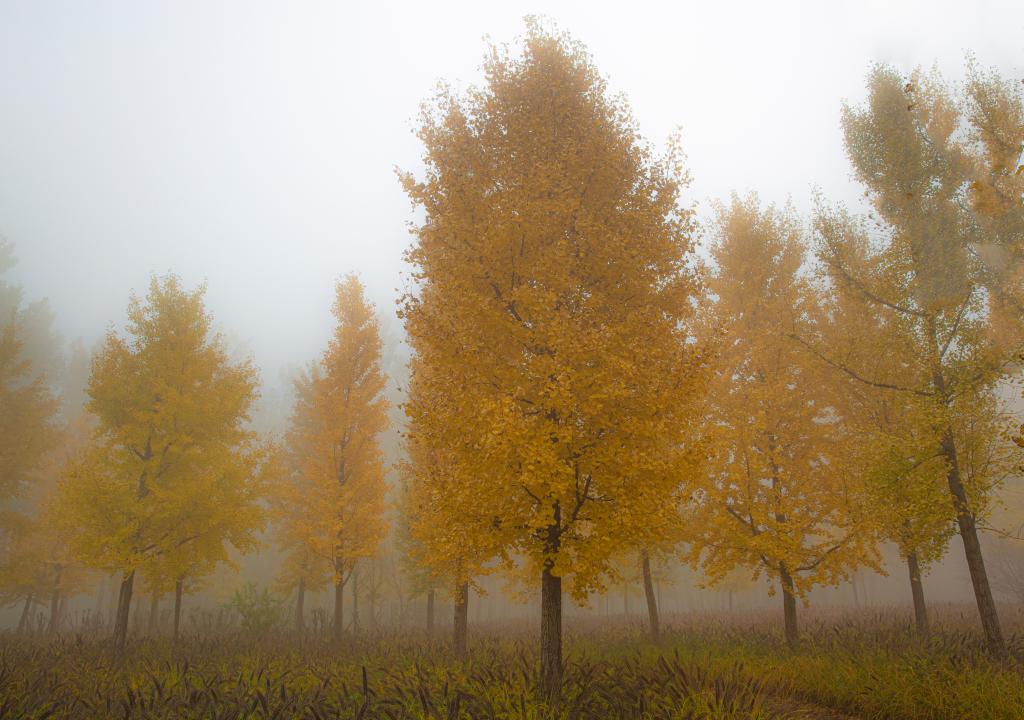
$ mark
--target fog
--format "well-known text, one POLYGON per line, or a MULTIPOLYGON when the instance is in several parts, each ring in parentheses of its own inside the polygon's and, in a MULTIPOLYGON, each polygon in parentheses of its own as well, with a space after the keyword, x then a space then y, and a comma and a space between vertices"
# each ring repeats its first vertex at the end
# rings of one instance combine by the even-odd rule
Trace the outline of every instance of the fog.
MULTIPOLYGON (((0 3, 0 236, 13 244, 18 261, 5 279, 23 288, 25 301, 48 300, 64 347, 78 339, 92 349, 109 328, 123 329, 130 294, 145 294, 151 275, 175 272, 188 288, 207 283, 206 306, 236 354, 251 356, 259 370, 263 405, 255 417, 261 430, 283 431, 290 411, 292 378, 325 350, 335 324, 330 311, 338 277, 357 272, 377 310, 394 375, 387 394, 399 402, 406 349, 394 302, 411 285, 403 258, 416 215, 396 176, 396 169, 422 174, 422 144, 414 134, 419 107, 443 81, 462 89, 482 82, 481 64, 488 42, 511 43, 524 32, 523 16, 539 13, 586 45, 614 91, 626 94, 642 133, 659 148, 679 128, 692 182, 684 195, 706 221, 713 202, 752 189, 766 202, 790 203, 804 215, 812 209, 814 193, 857 206, 864 191, 852 179, 839 124, 842 103, 864 101, 866 74, 874 63, 890 63, 902 71, 935 65, 949 81, 962 78, 968 56, 1010 78, 1024 78, 1024 5, 1007 2, 679 3, 523 3, 13 2, 0 3)), ((810 592, 812 606, 884 606, 908 603, 904 568, 893 548, 886 548, 889 578, 861 569, 851 582, 810 592)), ((666 564, 657 571, 664 613, 726 609, 730 600, 725 590, 703 589, 693 572, 666 564)), ((927 578, 930 602, 968 604, 973 597, 960 539, 956 538, 927 578)), ((498 580, 487 578, 488 598, 474 594, 469 617, 478 621, 537 615, 538 599, 516 605, 501 594, 498 580)), ((592 599, 591 616, 644 612, 641 580, 592 599)), ((270 540, 261 552, 244 558, 240 577, 270 584, 280 559, 270 540)), ((737 608, 776 608, 763 580, 736 592, 737 608)), ((220 602, 239 583, 233 571, 222 569, 205 597, 220 602)), ((79 610, 113 602, 113 579, 77 601, 79 610)), ((391 541, 367 577, 397 577, 391 541)), ((384 442, 388 465, 399 461, 395 431, 384 442)), ((415 601, 389 596, 382 618, 406 612, 396 604, 415 601)), ((1003 495, 1011 506, 1024 501, 1015 478, 1003 495)), ((325 590, 307 602, 329 614, 331 597, 325 590)), ((5 616, 14 625, 17 607, 5 616)))
POLYGON ((461 86, 479 82, 486 37, 507 43, 523 32, 522 16, 542 12, 586 44, 614 90, 627 94, 643 134, 659 145, 679 127, 693 180, 689 195, 701 207, 736 190, 756 189, 765 200, 787 200, 805 210, 816 185, 831 199, 856 199, 838 125, 841 102, 861 100, 869 64, 885 60, 905 69, 936 63, 949 78, 961 76, 966 52, 1014 77, 1021 74, 1024 12, 1009 3, 772 3, 550 3, 374 3, 146 3, 4 2, 0 11, 0 234, 15 245, 19 262, 10 275, 33 298, 49 298, 62 336, 94 344, 111 324, 122 323, 129 292, 144 292, 151 273, 177 272, 189 284, 208 282, 208 306, 219 325, 251 350, 269 390, 279 384, 281 373, 316 356, 328 337, 334 278, 358 271, 382 314, 390 316, 397 289, 404 287, 402 259, 413 214, 393 169, 418 170, 422 150, 412 132, 418 109, 441 80, 461 86))

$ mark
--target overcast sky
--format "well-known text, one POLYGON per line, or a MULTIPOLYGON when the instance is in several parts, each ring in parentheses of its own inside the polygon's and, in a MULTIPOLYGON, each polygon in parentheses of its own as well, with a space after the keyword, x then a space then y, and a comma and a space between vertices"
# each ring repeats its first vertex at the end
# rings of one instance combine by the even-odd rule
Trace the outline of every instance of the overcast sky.
POLYGON ((873 61, 889 61, 905 69, 935 63, 952 78, 961 75, 966 51, 1013 77, 1024 78, 1024 2, 833 3, 623 2, 522 3, 518 2, 196 2, 0 0, 0 234, 15 244, 20 263, 11 274, 30 298, 49 297, 63 337, 94 343, 111 323, 122 324, 130 291, 144 292, 151 274, 174 270, 190 284, 208 281, 208 303, 220 326, 250 348, 268 384, 276 384, 284 368, 307 362, 322 349, 333 326, 329 311, 335 277, 358 271, 384 315, 391 316, 412 211, 394 176, 394 167, 418 170, 420 150, 411 129, 419 105, 441 79, 462 84, 477 82, 486 36, 500 43, 523 33, 523 15, 541 13, 586 43, 613 90, 626 92, 644 134, 659 145, 680 126, 694 179, 691 197, 703 207, 734 190, 756 189, 766 200, 792 200, 805 210, 816 185, 832 198, 856 198, 840 143, 840 102, 864 97, 864 75, 873 61))

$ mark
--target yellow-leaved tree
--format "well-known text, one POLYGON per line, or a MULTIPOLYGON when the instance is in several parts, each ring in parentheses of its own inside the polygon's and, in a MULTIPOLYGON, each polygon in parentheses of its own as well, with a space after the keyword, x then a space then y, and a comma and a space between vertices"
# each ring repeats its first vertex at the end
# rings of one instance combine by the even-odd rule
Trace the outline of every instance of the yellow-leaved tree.
POLYGON ((679 191, 688 182, 677 151, 660 158, 640 137, 625 100, 611 94, 584 48, 563 34, 549 32, 530 20, 519 57, 495 47, 484 62, 486 85, 459 96, 445 89, 424 110, 419 135, 426 149, 424 178, 402 177, 408 195, 426 214, 408 254, 417 287, 405 298, 402 313, 417 358, 412 377, 417 389, 409 398, 410 438, 438 452, 446 471, 422 476, 442 482, 429 493, 423 517, 448 533, 451 540, 426 547, 435 556, 466 539, 473 554, 491 555, 507 565, 520 560, 541 588, 541 692, 551 697, 559 691, 562 662, 562 579, 578 601, 601 588, 612 559, 627 549, 657 543, 665 526, 678 516, 678 494, 693 467, 688 445, 696 352, 686 342, 696 282, 687 262, 691 251, 691 213, 679 205, 679 191))
POLYGON ((383 395, 387 378, 381 370, 381 337, 373 307, 366 301, 361 283, 351 274, 337 284, 333 312, 338 323, 328 348, 319 362, 295 382, 296 400, 290 427, 286 435, 287 472, 276 487, 275 498, 279 538, 294 556, 289 562, 306 563, 310 581, 319 583, 325 564, 335 587, 333 637, 340 641, 343 629, 343 591, 357 560, 373 556, 387 531, 385 516, 385 469, 378 436, 388 427, 387 402, 383 395))
POLYGON ((755 195, 719 207, 716 242, 711 249, 715 268, 707 283, 715 301, 708 313, 706 333, 722 336, 707 406, 709 473, 698 499, 690 557, 701 564, 712 583, 723 580, 739 566, 765 573, 782 590, 786 640, 792 647, 798 643, 796 601, 817 583, 835 583, 857 565, 877 566, 878 559, 859 481, 849 470, 850 435, 838 414, 837 399, 820 364, 788 336, 815 322, 820 312, 814 287, 801 271, 806 254, 800 222, 791 209, 761 208, 755 195))
POLYGON ((262 525, 258 478, 264 452, 246 426, 256 391, 256 374, 250 362, 231 363, 220 335, 213 332, 203 302, 204 288, 186 292, 176 275, 152 280, 145 300, 133 296, 128 307, 127 339, 112 330, 93 360, 87 391, 87 408, 98 424, 93 440, 79 461, 71 464, 60 483, 55 514, 76 557, 87 566, 122 576, 113 641, 118 652, 124 648, 135 576, 139 572, 155 577, 187 558, 209 566, 228 559, 228 543, 242 550, 254 546, 254 532, 262 525))
MULTIPOLYGON (((930 421, 928 443, 942 458, 949 503, 963 544, 983 629, 992 653, 1005 656, 1006 649, 978 535, 978 523, 989 512, 993 491, 998 485, 999 463, 984 463, 967 473, 968 447, 979 447, 978 429, 987 424, 991 434, 996 390, 1024 349, 1021 320, 1022 276, 1020 244, 1024 214, 997 201, 1017 182, 1009 168, 1016 165, 1018 152, 988 129, 987 112, 1002 101, 988 101, 977 85, 968 100, 957 98, 937 73, 916 72, 906 78, 889 66, 877 66, 870 72, 865 105, 843 107, 843 125, 847 154, 874 210, 870 243, 857 239, 845 210, 821 206, 817 217, 818 253, 836 287, 857 296, 883 316, 905 350, 879 358, 877 344, 847 357, 815 343, 807 343, 825 362, 858 382, 923 404, 930 421)), ((1006 104, 1020 118, 1020 94, 1006 89, 1006 104)), ((984 440, 989 456, 998 431, 984 440)), ((998 98, 1002 83, 988 84, 998 98)))

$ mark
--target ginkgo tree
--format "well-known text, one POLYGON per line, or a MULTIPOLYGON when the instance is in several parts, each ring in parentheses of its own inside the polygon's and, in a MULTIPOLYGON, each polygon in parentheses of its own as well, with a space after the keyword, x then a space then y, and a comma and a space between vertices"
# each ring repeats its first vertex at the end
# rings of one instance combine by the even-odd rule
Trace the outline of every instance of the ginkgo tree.
POLYGON ((715 268, 707 283, 714 300, 705 321, 704 335, 720 335, 713 382, 707 397, 708 472, 706 484, 698 492, 689 556, 701 564, 711 583, 721 580, 740 566, 765 574, 782 590, 786 642, 798 644, 797 601, 815 584, 836 582, 857 565, 877 566, 878 558, 863 492, 849 465, 850 434, 839 415, 836 398, 819 363, 788 336, 815 321, 820 311, 814 286, 802 269, 806 253, 800 221, 791 209, 762 208, 754 195, 718 207, 716 235, 711 251, 715 268))
POLYGON ((115 649, 124 648, 135 577, 139 572, 156 575, 176 558, 200 558, 209 563, 228 560, 228 544, 243 549, 253 547, 255 531, 261 526, 259 471, 265 453, 246 424, 256 395, 256 372, 248 361, 232 362, 204 307, 204 287, 187 291, 175 275, 152 279, 146 298, 132 297, 128 307, 127 338, 111 330, 94 358, 87 388, 87 408, 97 422, 96 434, 80 460, 70 465, 60 483, 55 516, 78 560, 89 567, 122 575, 114 632, 115 649))
POLYGON ((854 356, 843 356, 820 344, 806 343, 823 361, 860 383, 923 402, 931 419, 930 444, 943 459, 949 504, 963 544, 984 634, 991 652, 1004 656, 1006 649, 977 530, 988 509, 996 483, 984 473, 968 477, 964 466, 967 423, 991 404, 994 393, 1024 349, 1022 330, 1021 212, 1013 202, 1002 204, 1013 192, 1018 151, 1003 133, 992 131, 991 118, 1004 117, 1019 125, 1021 94, 997 80, 976 75, 968 100, 958 99, 938 74, 917 71, 906 77, 884 64, 870 71, 866 103, 843 108, 843 127, 847 154, 873 208, 873 230, 865 252, 849 230, 848 212, 821 204, 816 221, 819 257, 837 287, 858 295, 877 310, 911 350, 890 355, 883 345, 873 344, 854 356))
MULTIPOLYGON (((343 590, 358 560, 373 556, 387 531, 385 516, 385 467, 378 437, 388 427, 387 402, 383 395, 387 378, 381 370, 381 341, 378 321, 358 279, 351 274, 337 284, 333 313, 338 323, 328 348, 319 362, 295 382, 296 399, 290 426, 285 438, 287 471, 275 491, 280 538, 302 558, 306 552, 327 563, 334 587, 333 636, 339 641, 343 634, 343 590)), ((309 565, 316 581, 319 564, 309 565)))
POLYGON ((686 341, 696 281, 688 263, 692 242, 692 213, 680 205, 680 193, 687 181, 678 151, 659 156, 640 136, 625 100, 611 93, 582 45, 529 20, 520 55, 495 47, 484 62, 486 84, 461 96, 447 89, 424 108, 419 136, 425 147, 425 176, 402 176, 408 195, 426 213, 408 257, 416 286, 403 301, 402 313, 418 364, 412 371, 419 390, 409 400, 410 434, 452 460, 443 495, 436 489, 428 516, 456 538, 472 538, 471 549, 492 553, 506 566, 518 561, 539 582, 541 599, 541 692, 558 693, 562 663, 562 580, 579 601, 600 588, 611 559, 625 548, 652 542, 677 510, 684 478, 692 477, 688 435, 696 353, 686 341))

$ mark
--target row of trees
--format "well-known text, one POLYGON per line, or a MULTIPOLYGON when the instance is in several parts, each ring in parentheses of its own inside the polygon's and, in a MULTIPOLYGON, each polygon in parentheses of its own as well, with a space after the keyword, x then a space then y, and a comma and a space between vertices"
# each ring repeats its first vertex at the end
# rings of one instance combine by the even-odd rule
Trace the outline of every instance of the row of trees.
POLYGON ((23 626, 34 603, 50 601, 50 628, 55 631, 64 601, 87 587, 90 569, 121 579, 113 632, 115 648, 124 648, 137 575, 156 602, 160 596, 174 590, 174 635, 178 634, 183 593, 196 590, 219 564, 233 565, 235 556, 254 550, 267 520, 273 520, 278 542, 286 552, 280 583, 298 589, 298 618, 301 625, 304 589, 320 589, 329 579, 337 590, 333 632, 340 637, 343 587, 358 560, 373 555, 386 531, 384 467, 378 436, 388 425, 378 323, 357 279, 350 276, 337 285, 337 330, 324 356, 295 382, 296 401, 289 431, 281 443, 259 438, 251 428, 250 414, 257 396, 257 376, 251 361, 232 359, 203 306, 204 288, 187 291, 175 276, 152 280, 146 299, 131 298, 125 337, 112 330, 89 362, 79 350, 71 366, 78 372, 60 373, 48 309, 42 304, 20 310, 17 290, 5 287, 12 318, 5 328, 3 351, 3 556, 0 579, 7 601, 24 601, 23 626), (60 387, 48 380, 47 372, 77 377, 81 387, 60 387))
MULTIPOLYGON (((689 181, 678 142, 661 155, 642 139, 624 99, 611 95, 582 45, 530 23, 521 57, 497 48, 485 60, 486 86, 461 95, 445 89, 422 112, 425 176, 402 175, 405 190, 425 214, 408 255, 414 282, 399 308, 412 348, 396 540, 407 557, 405 570, 429 599, 441 588, 455 597, 455 645, 465 649, 469 587, 495 571, 541 587, 541 682, 550 695, 560 687, 563 593, 582 603, 621 579, 623 563, 638 557, 654 634, 658 626, 651 562, 687 560, 715 584, 743 574, 768 577, 782 596, 787 640, 797 643, 797 602, 815 585, 836 583, 860 567, 879 568, 879 544, 893 541, 906 561, 918 627, 928 632, 921 573, 960 534, 987 642, 997 655, 1006 652, 978 537, 998 487, 1013 464, 996 389, 1015 378, 1024 345, 1021 308, 1024 250, 1024 175, 1018 166, 1024 121, 1020 87, 972 67, 966 84, 953 89, 934 73, 899 74, 884 65, 871 70, 866 104, 843 108, 843 132, 854 173, 865 189, 866 215, 819 198, 811 221, 748 195, 717 207, 706 258, 695 252, 702 227, 681 198, 689 181)), ((334 637, 343 631, 343 592, 358 561, 373 556, 388 531, 382 433, 389 427, 379 323, 354 276, 336 285, 335 333, 322 356, 299 377, 287 433, 273 443, 250 428, 258 381, 251 361, 231 357, 203 305, 203 288, 189 292, 174 276, 152 280, 147 297, 131 299, 125 336, 111 330, 90 362, 79 351, 64 389, 46 380, 48 344, 49 313, 42 305, 23 308, 15 288, 0 287, 6 319, 0 349, 3 556, 0 578, 8 599, 50 599, 53 617, 91 568, 120 578, 114 644, 123 648, 137 575, 155 596, 175 589, 175 631, 183 594, 239 552, 252 551, 268 519, 285 554, 280 583, 297 592, 297 624, 302 627, 305 592, 334 587, 334 637)))
POLYGON ((871 211, 864 216, 820 198, 809 226, 789 208, 763 207, 754 195, 718 207, 708 264, 693 252, 698 226, 680 198, 688 179, 675 144, 662 156, 641 139, 625 101, 610 94, 582 45, 530 24, 521 57, 496 48, 485 61, 486 86, 461 95, 444 89, 422 113, 425 175, 401 179, 425 217, 407 258, 416 271, 401 310, 415 355, 408 404, 410 449, 404 489, 415 553, 454 589, 499 568, 540 580, 542 684, 550 694, 560 686, 562 583, 580 601, 615 577, 616 557, 684 554, 714 582, 738 568, 769 576, 783 596, 787 640, 797 642, 796 603, 816 583, 835 583, 859 566, 879 567, 879 542, 894 541, 907 562, 919 628, 928 630, 920 573, 960 533, 986 638, 996 655, 1006 652, 977 534, 999 482, 1010 468, 996 390, 1020 369, 1024 177, 1018 164, 1024 128, 1020 86, 971 66, 967 84, 954 91, 934 72, 902 76, 884 65, 870 71, 867 103, 842 110, 848 156, 871 211))

